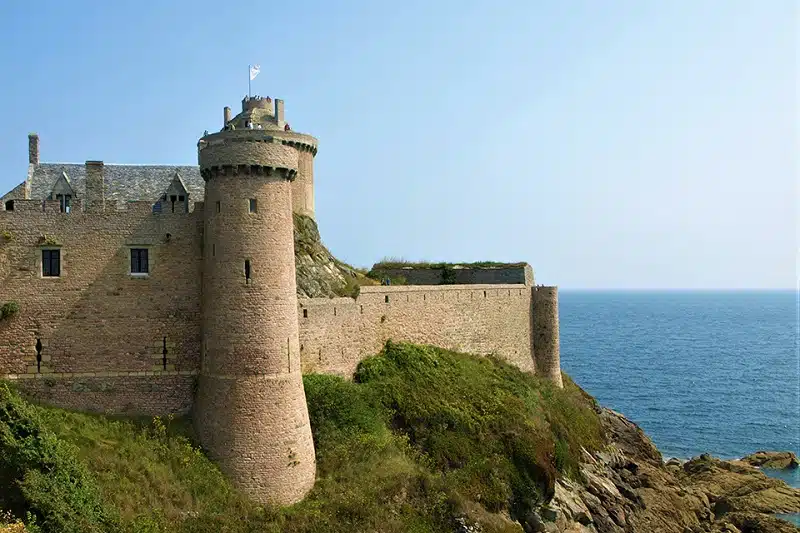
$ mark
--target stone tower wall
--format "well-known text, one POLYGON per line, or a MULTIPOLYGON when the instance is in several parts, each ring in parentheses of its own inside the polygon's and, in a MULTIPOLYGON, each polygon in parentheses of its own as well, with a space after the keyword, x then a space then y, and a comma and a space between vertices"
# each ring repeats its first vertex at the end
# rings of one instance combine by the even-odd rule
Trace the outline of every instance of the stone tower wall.
POLYGON ((532 290, 532 325, 535 363, 538 375, 553 382, 559 387, 563 387, 560 365, 558 298, 558 287, 546 286, 534 286, 532 290))
POLYGON ((302 380, 298 330, 291 187, 290 180, 297 170, 297 151, 261 131, 223 132, 205 138, 199 145, 200 170, 206 180, 206 200, 203 275, 203 343, 200 374, 194 414, 196 429, 202 443, 237 487, 262 503, 290 504, 301 499, 313 487, 316 468, 314 449, 302 380), (257 201, 255 213, 250 211, 250 199, 257 201))
POLYGON ((315 150, 310 146, 306 145, 300 145, 296 147, 298 151, 298 172, 296 178, 292 183, 292 193, 293 211, 299 214, 306 215, 312 218, 315 218, 314 193, 314 154, 315 150))

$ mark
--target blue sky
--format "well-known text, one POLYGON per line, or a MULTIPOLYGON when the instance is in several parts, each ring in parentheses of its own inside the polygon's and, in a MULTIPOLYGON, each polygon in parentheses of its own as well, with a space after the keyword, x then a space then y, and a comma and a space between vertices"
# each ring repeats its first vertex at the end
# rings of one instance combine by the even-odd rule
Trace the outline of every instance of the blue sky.
POLYGON ((793 0, 743 0, 493 1, 443 0, 302 2, 120 1, 38 1, 1 3, 0 96, 5 105, 0 130, 0 188, 4 193, 25 178, 28 131, 40 133, 42 161, 175 164, 196 164, 196 142, 203 130, 220 128, 223 105, 237 109, 247 89, 247 64, 260 63, 262 72, 253 83, 253 93, 283 98, 292 128, 320 138, 315 170, 317 216, 324 242, 341 259, 364 267, 385 256, 447 261, 530 261, 540 282, 568 288, 774 288, 795 286, 798 224, 797 6, 793 0))

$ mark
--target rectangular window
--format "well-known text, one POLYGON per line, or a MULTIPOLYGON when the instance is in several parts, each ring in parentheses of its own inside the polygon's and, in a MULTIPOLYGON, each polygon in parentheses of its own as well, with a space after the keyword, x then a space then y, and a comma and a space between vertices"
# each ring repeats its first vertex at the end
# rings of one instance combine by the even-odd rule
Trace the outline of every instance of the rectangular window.
POLYGON ((220 211, 221 205, 220 201, 216 201, 216 212, 219 213, 220 211))
POLYGON ((71 209, 71 195, 56 195, 56 199, 60 202, 60 211, 65 213, 69 213, 71 209))
POLYGON ((149 273, 148 254, 148 249, 131 249, 131 274, 145 274, 149 273))
POLYGON ((250 199, 249 202, 249 209, 250 213, 256 213, 257 211, 257 200, 255 199, 250 199))
POLYGON ((60 277, 60 250, 55 250, 42 250, 42 275, 46 277, 60 277))

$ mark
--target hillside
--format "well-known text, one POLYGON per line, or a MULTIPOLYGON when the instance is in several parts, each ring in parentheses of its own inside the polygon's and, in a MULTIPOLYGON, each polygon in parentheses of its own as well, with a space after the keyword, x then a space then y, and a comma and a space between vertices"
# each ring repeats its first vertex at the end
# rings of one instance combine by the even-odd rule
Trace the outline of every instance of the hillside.
POLYGON ((500 361, 421 346, 388 343, 382 352, 360 363, 354 382, 331 376, 309 375, 304 378, 318 462, 318 480, 305 501, 284 509, 261 508, 249 502, 233 488, 194 443, 187 419, 130 420, 71 412, 28 404, 6 385, 0 383, 0 507, 27 521, 29 531, 69 533, 76 532, 395 532, 659 532, 712 531, 744 532, 795 531, 790 525, 751 510, 757 501, 760 513, 771 512, 778 493, 783 511, 800 510, 800 494, 743 466, 734 471, 709 458, 700 458, 681 467, 663 465, 658 451, 640 429, 620 415, 603 408, 566 377, 563 391, 500 361))

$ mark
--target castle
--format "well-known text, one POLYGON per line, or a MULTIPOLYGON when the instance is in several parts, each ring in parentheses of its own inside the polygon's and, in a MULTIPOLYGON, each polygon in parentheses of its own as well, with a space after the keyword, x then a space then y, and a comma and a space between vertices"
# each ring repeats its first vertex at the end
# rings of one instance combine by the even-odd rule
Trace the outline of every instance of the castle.
POLYGON ((401 268, 409 284, 364 286, 356 297, 301 298, 297 296, 293 217, 314 217, 314 163, 318 142, 313 136, 292 131, 285 120, 283 100, 246 96, 235 118, 226 106, 221 131, 204 134, 198 143, 199 166, 110 165, 97 160, 80 164, 40 163, 38 135, 30 134, 28 177, 0 200, 0 303, 17 302, 19 312, 0 321, 0 379, 12 380, 32 398, 64 407, 110 413, 155 415, 190 412, 199 441, 235 484, 260 502, 287 504, 301 500, 315 482, 315 454, 302 380, 304 371, 351 376, 360 359, 378 352, 387 339, 429 344, 472 353, 493 354, 560 386, 557 288, 536 285, 529 265, 449 270, 446 285, 441 269, 401 268))

